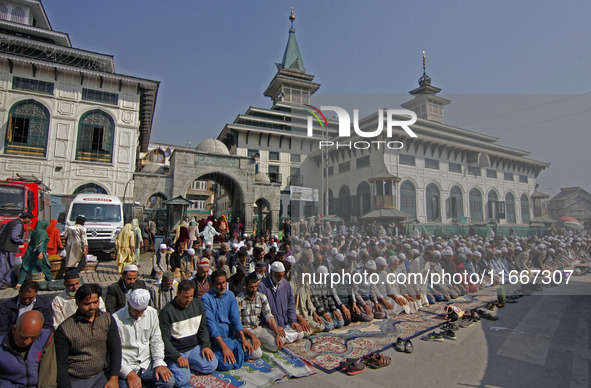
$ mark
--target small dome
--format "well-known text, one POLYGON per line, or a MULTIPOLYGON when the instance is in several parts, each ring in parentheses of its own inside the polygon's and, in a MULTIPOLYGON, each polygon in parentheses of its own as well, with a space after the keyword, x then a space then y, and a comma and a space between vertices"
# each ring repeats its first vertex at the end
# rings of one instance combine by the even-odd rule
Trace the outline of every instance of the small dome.
POLYGON ((200 142, 194 150, 198 151, 211 154, 222 155, 230 155, 229 151, 225 144, 218 140, 214 138, 209 138, 200 142))
POLYGON ((266 174, 262 172, 258 172, 255 176, 255 182, 258 183, 271 183, 269 178, 266 174))

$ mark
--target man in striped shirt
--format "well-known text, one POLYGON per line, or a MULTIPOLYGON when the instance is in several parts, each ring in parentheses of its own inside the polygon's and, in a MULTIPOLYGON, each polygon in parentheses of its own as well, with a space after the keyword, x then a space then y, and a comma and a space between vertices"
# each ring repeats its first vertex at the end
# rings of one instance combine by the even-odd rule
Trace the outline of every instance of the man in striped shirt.
POLYGON ((169 369, 173 373, 177 386, 184 387, 190 383, 191 369, 204 374, 209 374, 216 370, 218 362, 211 348, 209 333, 206 322, 204 306, 199 298, 194 298, 196 285, 193 281, 184 280, 179 283, 176 298, 162 309, 159 315, 160 326, 162 337, 165 347, 165 360, 169 369))
MULTIPOLYGON (((251 338, 255 349, 260 349, 271 352, 276 352, 281 349, 285 335, 283 330, 277 326, 266 296, 258 291, 259 280, 256 274, 252 273, 245 279, 245 292, 240 294, 237 298, 238 305, 245 334, 251 338), (262 313, 268 326, 263 326, 260 318, 262 313)), ((256 350, 253 358, 257 358, 256 350)))

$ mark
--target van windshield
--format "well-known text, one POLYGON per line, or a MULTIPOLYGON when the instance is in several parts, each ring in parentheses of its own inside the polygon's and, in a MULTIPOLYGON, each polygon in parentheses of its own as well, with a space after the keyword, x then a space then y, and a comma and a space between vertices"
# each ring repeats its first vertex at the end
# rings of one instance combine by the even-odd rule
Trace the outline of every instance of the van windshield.
POLYGON ((24 208, 24 201, 25 197, 23 188, 9 185, 2 185, 0 188, 0 216, 19 216, 23 212, 24 208))
POLYGON ((78 216, 84 216, 87 222, 121 222, 121 206, 119 205, 98 204, 84 203, 74 203, 70 215, 69 220, 74 222, 78 216))

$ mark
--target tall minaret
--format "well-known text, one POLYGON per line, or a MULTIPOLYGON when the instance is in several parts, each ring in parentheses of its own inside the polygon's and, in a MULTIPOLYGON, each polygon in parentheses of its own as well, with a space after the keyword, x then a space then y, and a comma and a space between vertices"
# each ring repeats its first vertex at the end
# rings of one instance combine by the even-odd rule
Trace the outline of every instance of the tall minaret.
POLYGON ((301 53, 296 38, 295 33, 294 22, 295 18, 292 6, 289 18, 291 23, 287 45, 281 62, 276 64, 278 71, 268 87, 265 91, 264 95, 272 98, 273 103, 280 102, 287 102, 299 104, 309 104, 311 95, 319 88, 319 84, 312 82, 315 76, 306 74, 301 53))
POLYGON ((426 55, 424 50, 423 52, 423 75, 418 79, 419 87, 409 92, 411 94, 415 96, 415 98, 403 104, 402 107, 406 108, 416 113, 418 118, 444 123, 444 106, 449 104, 451 101, 435 95, 441 91, 441 89, 431 85, 431 79, 426 73, 426 55))

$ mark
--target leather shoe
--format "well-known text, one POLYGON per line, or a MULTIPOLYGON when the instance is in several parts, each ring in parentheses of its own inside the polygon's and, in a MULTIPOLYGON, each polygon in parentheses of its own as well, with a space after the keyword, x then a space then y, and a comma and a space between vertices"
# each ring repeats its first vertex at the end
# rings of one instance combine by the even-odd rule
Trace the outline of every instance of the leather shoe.
POLYGON ((411 341, 410 340, 406 340, 404 343, 404 352, 409 354, 413 352, 414 351, 414 347, 411 341))

